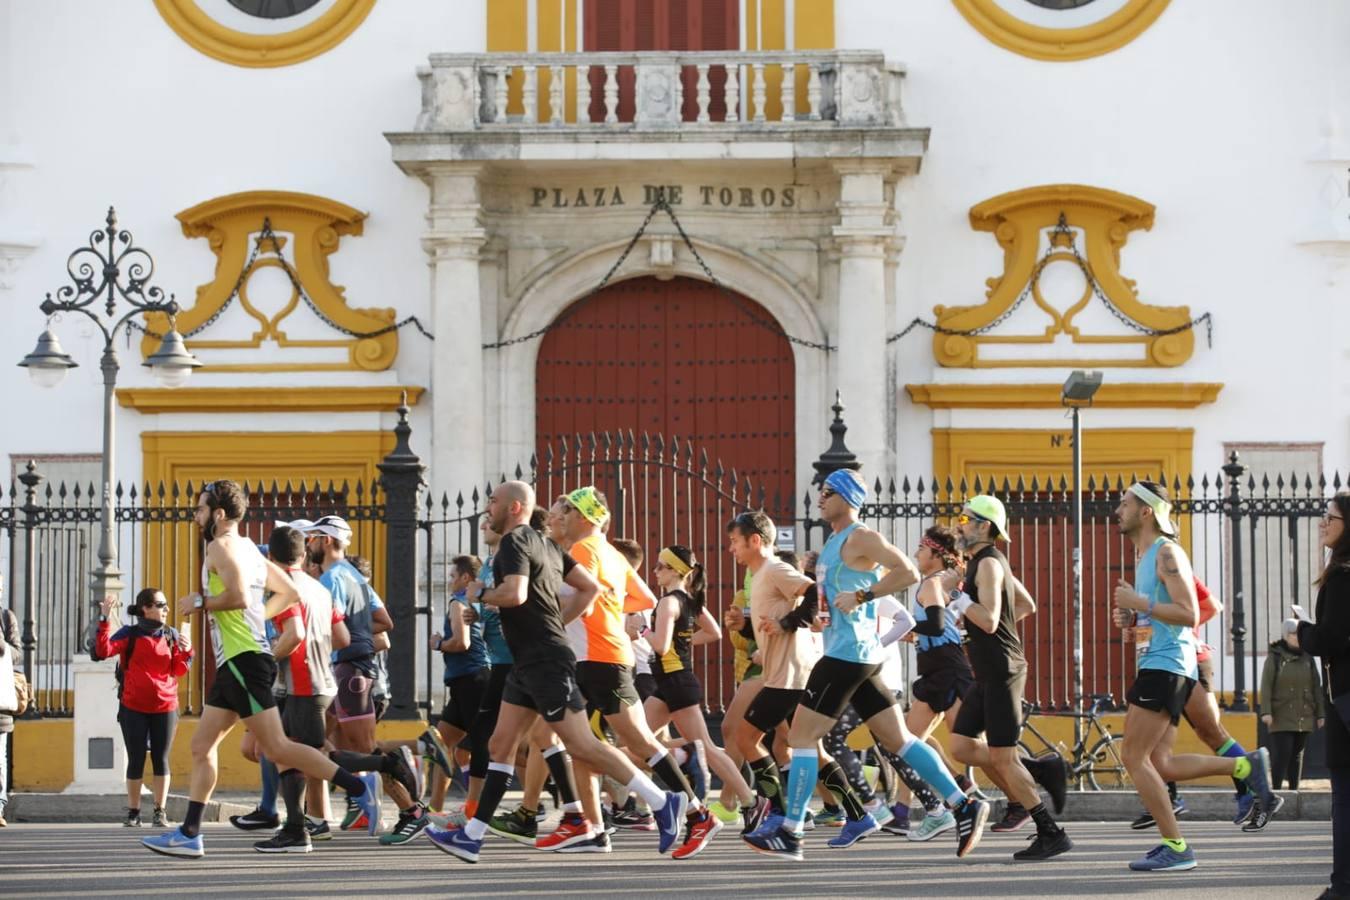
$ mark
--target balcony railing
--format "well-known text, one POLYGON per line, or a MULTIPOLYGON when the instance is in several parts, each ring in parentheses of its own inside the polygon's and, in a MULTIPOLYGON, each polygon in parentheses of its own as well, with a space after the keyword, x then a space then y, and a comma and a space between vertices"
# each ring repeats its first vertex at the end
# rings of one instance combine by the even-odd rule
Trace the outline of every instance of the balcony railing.
POLYGON ((750 129, 814 129, 903 126, 900 98, 901 68, 887 64, 880 51, 739 51, 610 53, 437 54, 419 74, 423 84, 423 109, 417 131, 554 129, 597 131, 674 128, 714 132, 750 129))

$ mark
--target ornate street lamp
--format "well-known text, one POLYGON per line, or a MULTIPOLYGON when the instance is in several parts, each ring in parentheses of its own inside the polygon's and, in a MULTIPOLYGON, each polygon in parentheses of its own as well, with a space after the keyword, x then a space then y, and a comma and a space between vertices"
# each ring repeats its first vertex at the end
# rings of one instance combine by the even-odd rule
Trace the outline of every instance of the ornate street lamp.
POLYGON ((95 607, 105 594, 122 592, 113 526, 114 408, 116 378, 120 367, 113 343, 118 331, 136 317, 151 313, 167 313, 170 328, 156 353, 144 361, 162 386, 180 387, 201 363, 188 352, 173 323, 179 307, 171 294, 166 300, 161 289, 148 284, 154 273, 154 261, 147 251, 133 245, 131 232, 118 229, 114 209, 109 207, 105 228, 92 232, 88 246, 79 248, 68 257, 67 268, 73 284, 58 288, 55 300, 49 292, 40 307, 49 322, 34 348, 18 365, 27 368, 33 382, 42 387, 56 387, 77 364, 62 348, 51 328, 51 317, 64 312, 79 313, 91 319, 104 335, 105 343, 100 365, 104 382, 101 533, 97 568, 93 569, 91 587, 95 607), (117 318, 119 299, 132 308, 117 318), (95 305, 102 300, 102 311, 95 305))

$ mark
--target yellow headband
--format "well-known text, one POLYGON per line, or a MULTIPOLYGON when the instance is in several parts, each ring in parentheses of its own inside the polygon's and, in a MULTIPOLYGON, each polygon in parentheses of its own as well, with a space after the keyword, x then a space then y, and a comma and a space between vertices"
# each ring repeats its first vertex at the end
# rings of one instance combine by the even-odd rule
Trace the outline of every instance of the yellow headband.
POLYGON ((1171 520, 1171 504, 1141 484, 1135 483, 1127 490, 1152 509, 1159 529, 1164 535, 1173 535, 1175 530, 1171 520))
POLYGON ((573 491, 567 495, 567 502, 575 508, 586 520, 601 528, 609 518, 610 514, 608 509, 601 503, 596 495, 594 486, 586 486, 573 491))
POLYGON ((674 571, 681 577, 688 575, 692 570, 691 566, 687 564, 669 548, 663 548, 659 554, 659 560, 674 571))

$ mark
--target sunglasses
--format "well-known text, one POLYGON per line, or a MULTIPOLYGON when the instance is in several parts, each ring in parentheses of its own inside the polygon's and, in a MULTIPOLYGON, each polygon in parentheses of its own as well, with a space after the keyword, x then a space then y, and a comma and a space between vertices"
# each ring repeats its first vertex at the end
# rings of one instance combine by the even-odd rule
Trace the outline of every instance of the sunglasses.
POLYGON ((958 524, 963 525, 968 524, 972 521, 988 522, 992 521, 975 513, 962 513, 958 515, 956 520, 958 524))
POLYGON ((1328 523, 1334 520, 1343 520, 1342 516, 1325 513, 1321 518, 1324 523, 1328 523))
POLYGON ((837 491, 828 487, 823 487, 820 491, 820 499, 824 500, 837 495, 837 491))
POLYGON ((162 609, 167 609, 169 605, 167 602, 156 602, 149 604, 145 604, 146 608, 151 607, 162 609))

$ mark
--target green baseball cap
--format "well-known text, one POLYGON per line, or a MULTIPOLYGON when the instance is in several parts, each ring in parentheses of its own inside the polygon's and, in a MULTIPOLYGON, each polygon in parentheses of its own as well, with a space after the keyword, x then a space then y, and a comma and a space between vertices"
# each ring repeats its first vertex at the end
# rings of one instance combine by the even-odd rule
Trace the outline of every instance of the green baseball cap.
POLYGON ((1006 542, 1010 543, 1011 539, 1008 531, 1006 510, 1002 502, 993 496, 987 495, 978 495, 967 500, 964 506, 976 515, 993 523, 998 535, 1003 537, 1006 542))

